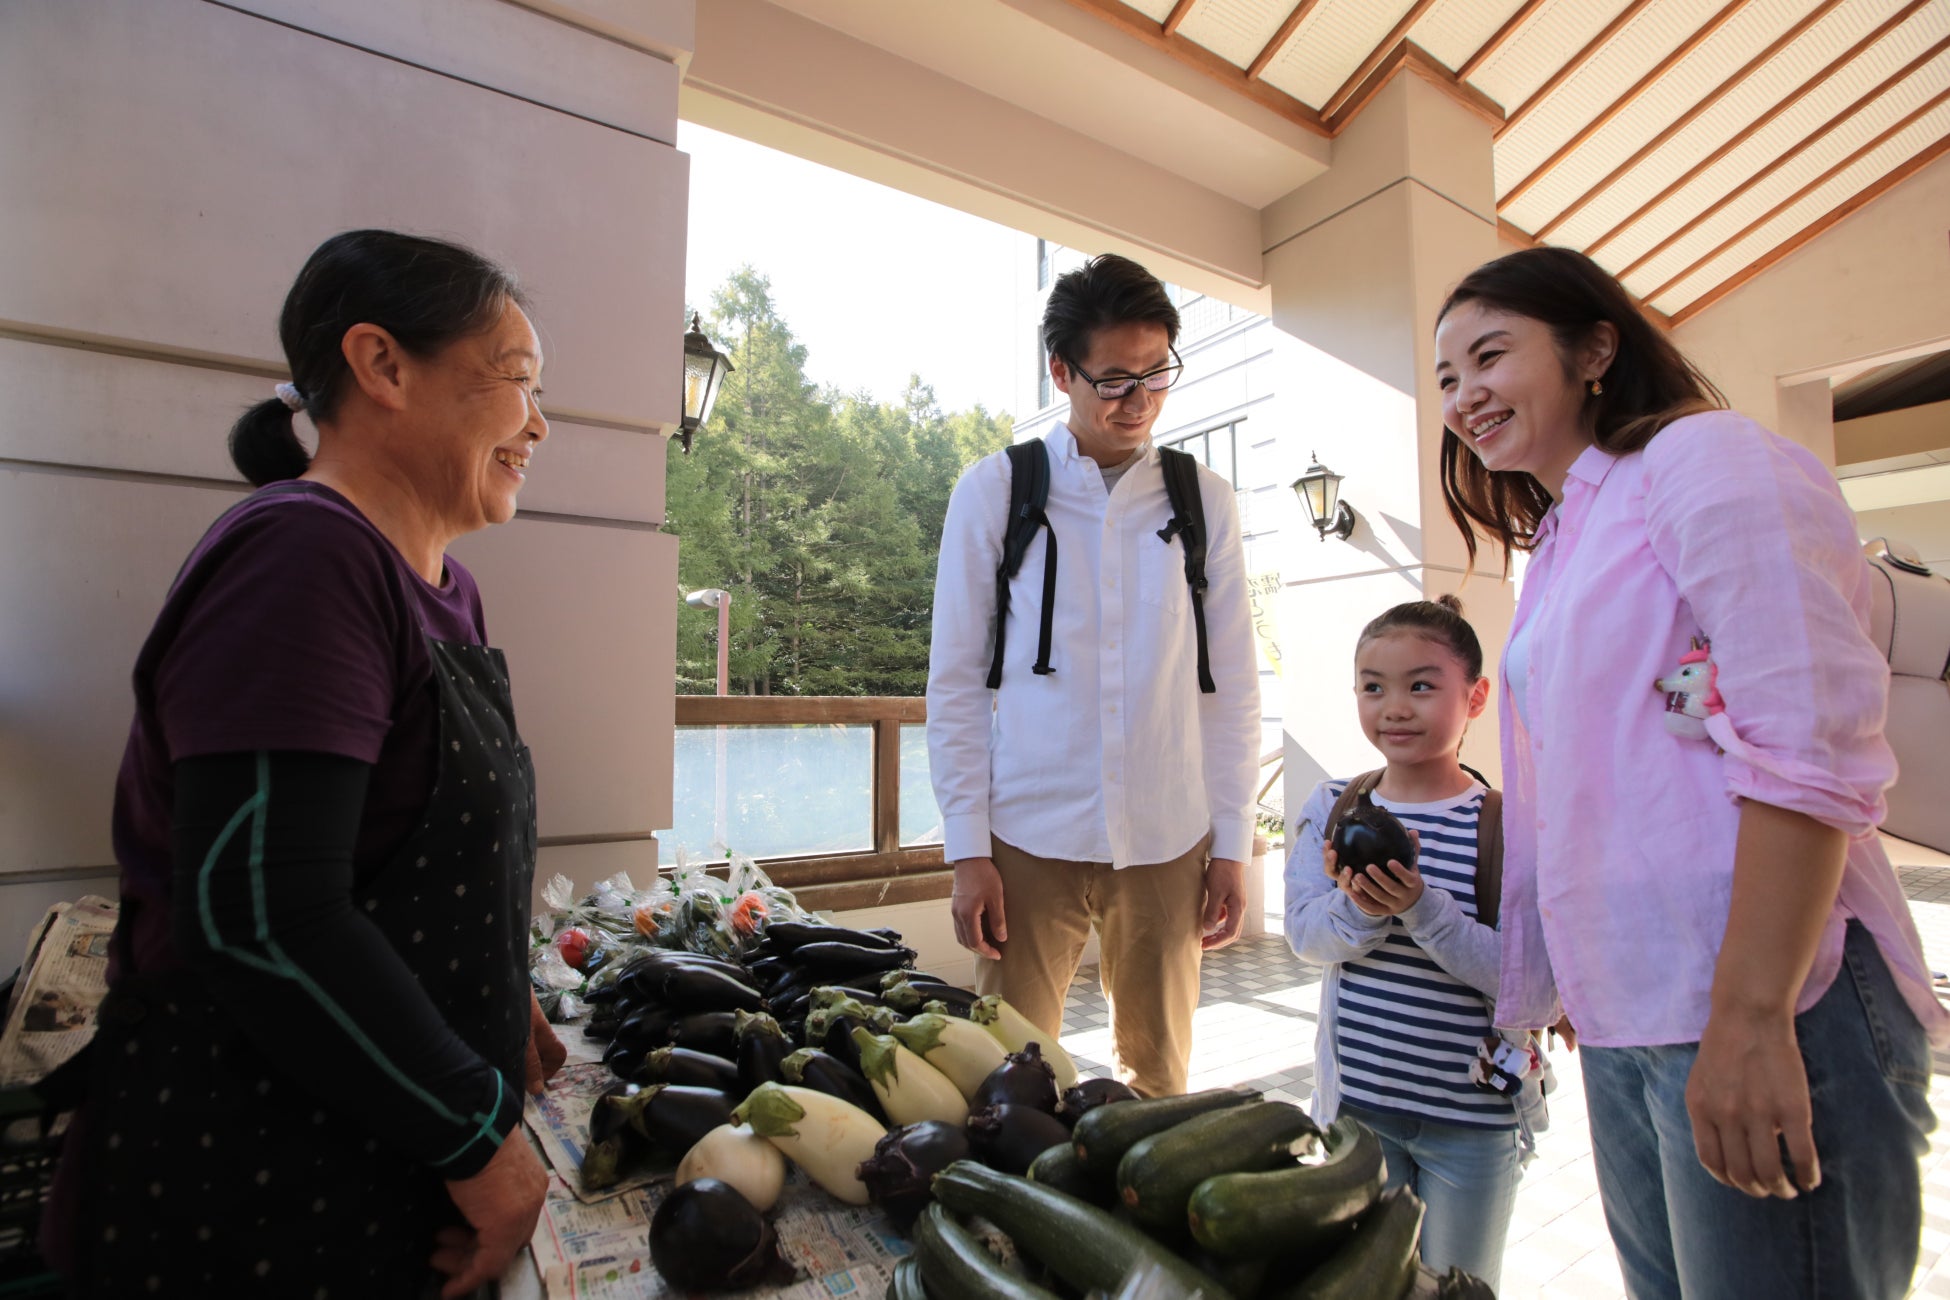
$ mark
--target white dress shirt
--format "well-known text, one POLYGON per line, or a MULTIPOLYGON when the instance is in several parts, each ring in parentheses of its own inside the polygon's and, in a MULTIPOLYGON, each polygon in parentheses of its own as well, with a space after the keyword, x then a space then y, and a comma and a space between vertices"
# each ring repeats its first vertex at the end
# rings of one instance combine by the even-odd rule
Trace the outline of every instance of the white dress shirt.
POLYGON ((991 834, 1035 856, 1125 866, 1170 861, 1188 852, 1210 831, 1213 858, 1250 859, 1260 729, 1258 677, 1237 507, 1230 484, 1207 468, 1198 473, 1208 535, 1204 606, 1215 695, 1198 691, 1194 622, 1181 542, 1157 536, 1171 516, 1158 452, 1151 448, 1107 490, 1102 473, 1061 423, 1047 437, 1051 477, 1047 512, 1058 543, 1050 675, 1034 675, 1048 532, 1038 532, 1012 585, 1001 687, 992 693, 986 686, 994 642, 996 572, 1002 560, 1011 473, 1005 452, 994 453, 965 470, 952 495, 944 527, 934 602, 927 727, 934 792, 944 819, 945 855, 950 862, 991 855, 991 834))

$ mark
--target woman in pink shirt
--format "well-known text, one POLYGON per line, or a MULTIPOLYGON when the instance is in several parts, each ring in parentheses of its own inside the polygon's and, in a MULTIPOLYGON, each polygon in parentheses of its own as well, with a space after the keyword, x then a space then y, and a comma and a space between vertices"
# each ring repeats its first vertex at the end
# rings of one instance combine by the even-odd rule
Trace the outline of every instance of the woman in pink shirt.
POLYGON ((1616 281, 1581 253, 1538 247, 1485 264, 1456 287, 1437 318, 1437 372, 1444 394, 1443 492, 1474 557, 1478 535, 1530 555, 1499 692, 1506 800, 1499 1025, 1543 1029, 1565 1011, 1579 1032, 1600 1194, 1633 1297, 1883 1297, 1906 1291, 1918 1253, 1931 1043, 1950 1043, 1950 1017, 1936 1001, 1908 906, 1874 831, 1896 766, 1882 735, 1888 668, 1868 638, 1869 573, 1833 475, 1807 451, 1726 410, 1715 388, 1641 315, 1616 281))

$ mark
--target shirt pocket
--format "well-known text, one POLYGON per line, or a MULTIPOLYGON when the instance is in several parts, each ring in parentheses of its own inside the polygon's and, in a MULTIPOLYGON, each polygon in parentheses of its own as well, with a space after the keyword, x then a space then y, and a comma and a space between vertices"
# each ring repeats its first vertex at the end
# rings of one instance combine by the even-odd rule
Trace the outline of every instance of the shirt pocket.
POLYGON ((1169 610, 1179 609, 1187 605, 1189 589, 1184 570, 1184 554, 1177 540, 1161 546, 1153 534, 1139 538, 1138 561, 1138 594, 1141 602, 1148 606, 1169 610))

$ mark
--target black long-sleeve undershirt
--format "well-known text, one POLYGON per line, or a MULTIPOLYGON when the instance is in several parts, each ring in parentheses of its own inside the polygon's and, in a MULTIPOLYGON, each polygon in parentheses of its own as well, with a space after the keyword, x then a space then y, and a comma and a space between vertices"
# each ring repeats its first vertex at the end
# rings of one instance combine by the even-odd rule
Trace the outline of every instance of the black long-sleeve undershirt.
POLYGON ((484 1166, 521 1117, 522 1097, 500 1072, 459 1038, 435 1007, 398 951, 353 903, 354 852, 371 766, 331 754, 279 752, 203 756, 174 763, 174 872, 172 932, 180 956, 253 1044, 325 1107, 355 1116, 377 1139, 449 1180, 469 1177, 484 1166))

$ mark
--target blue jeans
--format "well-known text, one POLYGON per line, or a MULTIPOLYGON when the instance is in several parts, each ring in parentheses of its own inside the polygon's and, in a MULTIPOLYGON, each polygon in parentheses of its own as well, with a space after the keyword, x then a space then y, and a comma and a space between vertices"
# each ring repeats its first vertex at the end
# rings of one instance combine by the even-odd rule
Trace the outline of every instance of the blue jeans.
POLYGON ((1926 1098, 1932 1063, 1924 1031, 1907 1007, 1868 931, 1852 921, 1847 928, 1842 965, 1830 990, 1795 1021, 1809 1086, 1822 1185, 1793 1200, 1751 1198, 1714 1180, 1697 1160, 1684 1094, 1699 1044, 1628 1048, 1585 1047, 1580 1051, 1601 1200, 1632 1300, 1798 1300, 1881 1300, 1906 1294, 1918 1256, 1922 1218, 1920 1159, 1935 1121, 1926 1098))
POLYGON ((1421 1237, 1421 1256, 1425 1264, 1440 1273, 1455 1265, 1496 1288, 1520 1176, 1523 1153, 1518 1130, 1482 1130, 1376 1112, 1348 1103, 1339 1113, 1355 1117, 1374 1131, 1383 1143, 1388 1188, 1407 1185, 1427 1206, 1421 1237))

